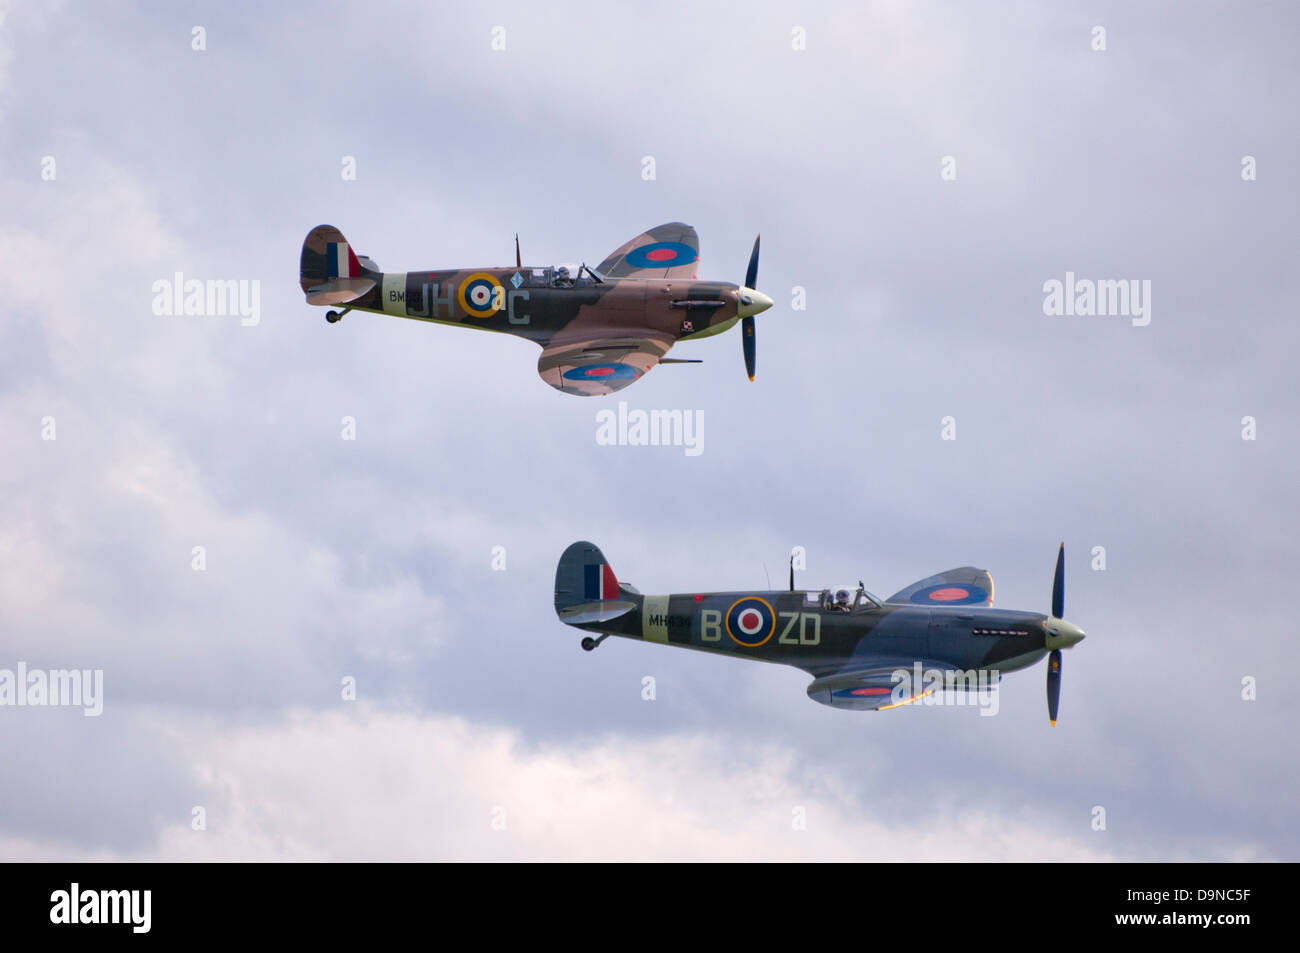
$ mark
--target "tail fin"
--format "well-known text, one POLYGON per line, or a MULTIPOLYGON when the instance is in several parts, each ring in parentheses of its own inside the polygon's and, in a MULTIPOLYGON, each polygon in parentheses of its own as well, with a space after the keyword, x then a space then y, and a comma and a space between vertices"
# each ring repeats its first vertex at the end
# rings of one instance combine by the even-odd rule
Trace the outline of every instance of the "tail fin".
POLYGON ((300 262, 300 283, 309 304, 330 305, 346 303, 360 297, 375 287, 379 271, 372 261, 355 253, 341 232, 331 225, 320 225, 310 231, 304 240, 300 262))
POLYGON ((555 609, 561 620, 571 624, 601 622, 622 616, 636 607, 636 603, 626 600, 612 569, 600 549, 591 542, 581 541, 572 544, 564 551, 557 566, 554 596, 555 609))

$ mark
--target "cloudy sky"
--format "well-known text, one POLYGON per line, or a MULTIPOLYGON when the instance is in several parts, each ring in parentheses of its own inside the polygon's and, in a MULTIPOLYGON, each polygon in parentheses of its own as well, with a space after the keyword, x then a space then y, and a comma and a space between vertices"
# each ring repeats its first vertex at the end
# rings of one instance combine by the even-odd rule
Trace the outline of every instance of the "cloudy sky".
POLYGON ((1296 9, 1280 4, 824 4, 667 2, 647 14, 584 4, 189 6, 0 3, 0 667, 103 669, 104 709, 0 707, 0 857, 7 859, 1299 859, 1292 600, 1297 565, 1296 230, 1296 9), (807 549, 806 588, 860 580, 884 595, 951 565, 987 566, 1001 607, 1047 610, 1057 542, 1067 544, 1067 616, 1090 634, 1066 656, 1060 723, 1048 727, 1041 666, 1006 677, 996 718, 952 706, 850 714, 810 703, 803 672, 615 639, 587 655, 550 606, 555 563, 566 544, 587 538, 642 592, 779 587, 792 546, 807 549), (758 319, 758 382, 746 381, 737 331, 679 348, 704 364, 661 367, 617 397, 585 399, 554 392, 537 377, 532 343, 359 313, 332 327, 301 299, 296 266, 303 236, 328 221, 388 271, 510 263, 517 231, 527 263, 595 261, 644 228, 676 219, 699 229, 702 277, 740 281, 755 232, 764 234, 759 285, 777 304, 758 319), (597 445, 595 414, 618 403, 702 413, 705 450, 597 445), (1067 274, 1151 282, 1149 325, 1114 316, 1044 315, 1044 284, 1067 274), (155 315, 153 285, 175 276, 260 282, 260 317, 155 315))

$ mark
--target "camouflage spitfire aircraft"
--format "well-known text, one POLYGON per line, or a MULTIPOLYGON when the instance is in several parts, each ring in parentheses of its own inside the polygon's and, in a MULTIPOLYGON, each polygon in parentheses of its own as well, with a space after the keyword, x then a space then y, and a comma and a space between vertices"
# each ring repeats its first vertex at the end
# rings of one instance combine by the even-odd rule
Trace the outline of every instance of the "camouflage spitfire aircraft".
POLYGON ((755 373, 755 315, 771 308, 772 300, 755 289, 760 241, 755 240, 744 285, 696 280, 699 251, 695 228, 678 222, 652 228, 619 247, 594 269, 583 264, 574 276, 565 267, 522 267, 516 238, 516 267, 384 273, 368 257, 357 255, 339 230, 326 224, 314 228, 303 241, 299 279, 309 305, 347 306, 325 314, 331 324, 355 309, 438 323, 466 326, 526 337, 543 347, 537 369, 544 382, 568 394, 603 395, 618 391, 636 381, 656 364, 700 362, 665 357, 675 342, 713 336, 742 321, 745 364, 751 381, 755 373))
MULTIPOLYGON (((909 678, 900 695, 898 670, 1001 673, 1031 666, 1048 654, 1047 697, 1051 724, 1056 725, 1060 694, 1061 651, 1085 638, 1083 630, 1063 619, 1064 546, 1058 551, 1050 614, 992 609, 993 579, 987 571, 965 566, 922 579, 882 601, 864 588, 795 592, 792 562, 789 591, 642 595, 632 586, 619 583, 601 551, 590 542, 575 542, 563 552, 557 568, 553 603, 561 622, 602 635, 582 638, 582 647, 590 652, 610 634, 797 667, 814 676, 806 691, 814 701, 845 710, 883 710, 911 702, 931 692, 909 678)), ((970 677, 944 686, 964 690, 986 687, 970 677)))

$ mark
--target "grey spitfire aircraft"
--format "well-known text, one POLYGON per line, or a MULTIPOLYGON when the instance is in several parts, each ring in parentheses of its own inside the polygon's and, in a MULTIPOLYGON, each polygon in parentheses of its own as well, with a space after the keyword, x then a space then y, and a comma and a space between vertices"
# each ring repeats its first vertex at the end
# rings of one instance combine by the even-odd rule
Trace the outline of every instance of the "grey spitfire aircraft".
MULTIPOLYGON (((1058 551, 1050 614, 992 609, 993 581, 988 571, 965 566, 922 579, 882 601, 862 587, 814 592, 795 591, 792 560, 789 591, 735 592, 646 595, 619 581, 597 546, 584 541, 571 544, 559 558, 553 602, 561 622, 600 635, 583 637, 581 646, 589 652, 611 635, 793 666, 814 676, 806 691, 813 700, 843 710, 881 710, 901 706, 931 692, 916 686, 899 694, 899 670, 1000 673, 1025 668, 1048 656, 1047 697, 1050 720, 1055 726, 1059 706, 1062 650, 1084 639, 1084 631, 1062 618, 1064 597, 1064 545, 1058 551)), ((969 679, 944 688, 974 689, 969 679)))
POLYGON ((657 364, 701 362, 666 358, 674 343, 719 334, 742 321, 744 361, 751 381, 755 374, 755 315, 770 308, 773 300, 755 289, 760 241, 754 243, 744 285, 696 280, 700 246, 693 226, 671 222, 642 233, 615 250, 594 269, 584 264, 572 275, 566 267, 523 267, 516 235, 516 266, 390 273, 383 273, 371 259, 356 254, 339 230, 329 225, 316 226, 306 237, 301 253, 300 282, 308 304, 346 307, 326 313, 327 322, 336 323, 348 312, 358 310, 511 334, 532 340, 543 348, 537 370, 544 381, 562 392, 585 396, 610 394, 630 385, 657 364))

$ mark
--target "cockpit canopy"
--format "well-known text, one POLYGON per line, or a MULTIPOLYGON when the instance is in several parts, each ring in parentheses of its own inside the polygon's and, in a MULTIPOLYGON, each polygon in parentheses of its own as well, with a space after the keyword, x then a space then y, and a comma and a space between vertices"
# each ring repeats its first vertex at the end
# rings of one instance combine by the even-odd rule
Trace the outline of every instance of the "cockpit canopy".
POLYGON ((531 269, 530 283, 535 286, 546 285, 556 288, 569 288, 581 285, 585 286, 603 282, 605 278, 584 263, 576 265, 566 264, 558 264, 552 267, 531 269))
POLYGON ((805 604, 825 609, 837 609, 841 611, 861 611, 880 607, 884 602, 860 585, 856 586, 843 585, 815 592, 805 592, 805 604))

